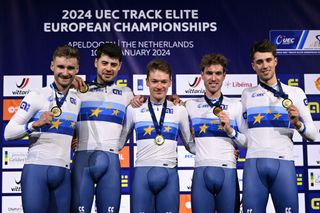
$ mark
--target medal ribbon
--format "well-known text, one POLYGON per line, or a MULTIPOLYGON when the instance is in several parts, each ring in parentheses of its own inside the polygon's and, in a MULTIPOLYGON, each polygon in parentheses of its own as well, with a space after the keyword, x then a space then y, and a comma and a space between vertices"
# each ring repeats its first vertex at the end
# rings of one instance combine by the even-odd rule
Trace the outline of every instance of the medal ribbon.
POLYGON ((107 86, 111 86, 114 82, 114 81, 107 82, 103 84, 99 83, 95 80, 91 82, 87 82, 85 83, 89 85, 88 86, 94 85, 95 86, 98 88, 103 88, 107 86))
POLYGON ((206 95, 205 93, 204 98, 207 103, 210 107, 220 107, 221 103, 222 104, 223 99, 223 95, 221 92, 221 95, 218 100, 219 101, 214 102, 216 103, 212 103, 212 102, 206 95))
POLYGON ((284 92, 282 88, 281 84, 279 80, 277 80, 277 85, 279 89, 279 91, 278 91, 275 89, 271 87, 266 84, 265 84, 260 81, 259 82, 260 85, 265 89, 269 91, 274 94, 275 97, 282 97, 284 99, 288 99, 288 95, 285 93, 284 92))
POLYGON ((162 129, 165 116, 167 105, 167 100, 164 101, 163 106, 160 117, 160 120, 158 124, 152 105, 152 104, 150 100, 150 97, 148 100, 148 108, 151 115, 152 119, 157 135, 161 135, 161 129, 162 129))
POLYGON ((69 88, 67 91, 65 95, 59 100, 57 93, 58 89, 55 83, 51 84, 53 85, 55 94, 55 99, 57 107, 61 109, 62 106, 68 94, 69 90, 69 88))

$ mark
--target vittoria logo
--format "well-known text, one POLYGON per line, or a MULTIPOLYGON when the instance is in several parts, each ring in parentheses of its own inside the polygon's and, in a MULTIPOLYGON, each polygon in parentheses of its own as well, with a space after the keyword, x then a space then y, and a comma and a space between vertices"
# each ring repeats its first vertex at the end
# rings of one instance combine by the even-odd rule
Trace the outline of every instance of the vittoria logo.
POLYGON ((20 89, 24 89, 27 85, 29 82, 30 78, 23 78, 20 84, 16 83, 16 86, 20 89))
POLYGON ((194 81, 192 82, 194 83, 190 83, 189 81, 189 86, 195 88, 199 85, 201 81, 201 77, 195 77, 194 81))
POLYGON ((4 76, 4 86, 3 95, 12 97, 13 96, 23 96, 27 95, 30 91, 38 89, 42 87, 42 76, 40 75, 30 75, 26 76, 14 75, 6 75, 8 76, 4 76))

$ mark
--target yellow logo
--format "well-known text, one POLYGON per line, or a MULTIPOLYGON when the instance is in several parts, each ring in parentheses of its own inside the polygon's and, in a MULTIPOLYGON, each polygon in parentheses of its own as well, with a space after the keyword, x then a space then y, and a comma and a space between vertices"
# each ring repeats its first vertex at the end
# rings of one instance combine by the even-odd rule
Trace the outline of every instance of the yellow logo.
POLYGON ((297 182, 297 186, 302 186, 303 184, 303 174, 299 173, 296 174, 297 182))
POLYGON ((295 78, 290 78, 292 79, 288 79, 288 85, 290 86, 294 86, 298 87, 299 85, 299 79, 295 78))
POLYGON ((119 86, 126 87, 127 85, 127 80, 125 79, 120 79, 116 81, 116 85, 119 86))
POLYGON ((320 210, 320 198, 313 198, 311 201, 311 205, 312 209, 316 210, 320 210))
POLYGON ((128 175, 121 175, 121 187, 128 187, 128 177, 129 179, 128 175))
POLYGON ((311 113, 320 113, 320 107, 318 102, 309 102, 308 105, 310 112, 311 113))

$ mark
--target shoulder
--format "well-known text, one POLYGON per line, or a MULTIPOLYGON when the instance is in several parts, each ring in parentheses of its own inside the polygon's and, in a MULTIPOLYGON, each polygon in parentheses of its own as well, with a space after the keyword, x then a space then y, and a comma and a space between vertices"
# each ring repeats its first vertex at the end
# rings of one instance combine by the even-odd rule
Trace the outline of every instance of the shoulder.
POLYGON ((259 85, 256 85, 256 86, 245 88, 242 93, 242 94, 251 93, 257 91, 259 87, 259 85))
POLYGON ((189 99, 185 102, 185 106, 188 108, 195 107, 197 104, 205 102, 204 98, 202 96, 201 98, 197 98, 189 99))
POLYGON ((223 101, 224 104, 230 105, 236 107, 240 106, 241 104, 241 103, 240 99, 236 98, 232 98, 224 96, 223 101))
POLYGON ((137 108, 132 107, 132 106, 130 103, 127 107, 127 113, 133 113, 142 112, 146 112, 148 110, 148 106, 146 101, 145 103, 144 103, 139 107, 135 107, 137 108))
POLYGON ((29 94, 25 96, 28 97, 38 98, 42 99, 46 97, 51 96, 52 92, 52 89, 49 87, 45 87, 41 88, 32 90, 29 94))
POLYGON ((289 91, 295 93, 301 94, 305 94, 303 90, 299 87, 291 86, 281 83, 281 85, 283 89, 284 90, 289 91))

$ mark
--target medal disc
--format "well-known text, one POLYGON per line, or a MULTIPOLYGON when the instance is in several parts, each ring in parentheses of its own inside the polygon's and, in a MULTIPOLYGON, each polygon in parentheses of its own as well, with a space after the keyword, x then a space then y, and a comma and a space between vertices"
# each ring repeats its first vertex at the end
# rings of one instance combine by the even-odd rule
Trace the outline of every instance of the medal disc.
POLYGON ((223 111, 223 109, 221 107, 217 106, 213 108, 213 114, 217 116, 219 113, 223 111))
POLYGON ((86 93, 89 89, 88 85, 86 83, 85 86, 80 87, 79 90, 81 93, 86 93))
POLYGON ((62 113, 62 112, 61 108, 60 108, 56 106, 52 108, 51 111, 54 115, 54 117, 59 117, 62 113))
POLYGON ((165 140, 163 136, 161 135, 157 135, 155 139, 154 140, 157 145, 162 145, 163 144, 165 140))
POLYGON ((287 109, 288 108, 294 103, 289 99, 284 99, 282 102, 283 107, 287 109))

